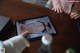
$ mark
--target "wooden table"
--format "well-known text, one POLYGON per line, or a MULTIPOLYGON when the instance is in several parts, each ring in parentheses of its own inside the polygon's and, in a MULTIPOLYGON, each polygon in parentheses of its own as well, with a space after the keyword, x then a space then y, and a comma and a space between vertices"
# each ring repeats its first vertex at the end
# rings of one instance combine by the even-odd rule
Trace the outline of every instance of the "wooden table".
MULTIPOLYGON (((22 2, 18 0, 1 0, 0 3, 0 15, 6 16, 10 17, 13 21, 14 22, 17 20, 25 19, 34 17, 46 15, 50 16, 50 17, 52 20, 57 31, 57 33, 55 37, 53 38, 52 49, 53 53, 64 53, 67 48, 75 48, 77 52, 76 53, 79 51, 80 45, 80 32, 78 30, 76 23, 76 21, 72 20, 71 20, 69 16, 63 13, 61 14, 54 13, 54 12, 46 8, 39 6, 27 3, 22 2)), ((29 48, 25 48, 23 52, 21 53, 37 53, 38 50, 41 45, 41 41, 39 40, 31 42, 31 47, 29 48)), ((14 33, 13 33, 14 35, 16 34, 14 33)), ((15 33, 15 30, 14 31, 15 33)))

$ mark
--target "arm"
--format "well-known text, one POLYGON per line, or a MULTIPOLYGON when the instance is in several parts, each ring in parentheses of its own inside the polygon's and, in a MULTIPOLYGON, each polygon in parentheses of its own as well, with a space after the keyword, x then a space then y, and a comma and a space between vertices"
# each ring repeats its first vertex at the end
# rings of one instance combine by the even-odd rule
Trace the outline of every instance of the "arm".
POLYGON ((76 19, 80 17, 80 2, 75 2, 73 7, 72 10, 71 15, 70 15, 72 19, 76 19))
POLYGON ((12 53, 12 51, 17 52, 22 52, 22 51, 26 46, 29 47, 30 43, 21 35, 23 34, 16 36, 4 41, 3 43, 5 47, 5 49, 9 51, 8 53, 11 51, 12 53))
POLYGON ((52 10, 53 10, 58 13, 62 13, 62 8, 60 0, 52 0, 53 6, 52 10))

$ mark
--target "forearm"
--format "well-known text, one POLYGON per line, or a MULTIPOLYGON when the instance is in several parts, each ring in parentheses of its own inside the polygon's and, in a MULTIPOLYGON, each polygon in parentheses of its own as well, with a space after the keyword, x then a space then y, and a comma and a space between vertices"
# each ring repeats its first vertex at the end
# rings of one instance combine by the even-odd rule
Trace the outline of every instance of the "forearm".
POLYGON ((21 52, 26 46, 28 44, 29 44, 27 40, 22 36, 17 36, 13 37, 3 42, 4 45, 8 48, 10 48, 14 50, 17 49, 15 50, 21 52))

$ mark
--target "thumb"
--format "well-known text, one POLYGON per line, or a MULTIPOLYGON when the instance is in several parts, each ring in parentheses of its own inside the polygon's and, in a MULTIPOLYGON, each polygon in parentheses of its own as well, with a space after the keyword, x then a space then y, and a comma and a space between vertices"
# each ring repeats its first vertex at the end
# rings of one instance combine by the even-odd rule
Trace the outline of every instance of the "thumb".
POLYGON ((28 32, 29 31, 26 31, 20 34, 24 37, 27 36, 28 32))
MULTIPOLYGON (((20 35, 24 37, 26 37, 28 35, 28 31, 26 31, 21 34, 20 35)), ((25 42, 27 47, 30 47, 30 43, 26 38, 26 42, 25 42)))

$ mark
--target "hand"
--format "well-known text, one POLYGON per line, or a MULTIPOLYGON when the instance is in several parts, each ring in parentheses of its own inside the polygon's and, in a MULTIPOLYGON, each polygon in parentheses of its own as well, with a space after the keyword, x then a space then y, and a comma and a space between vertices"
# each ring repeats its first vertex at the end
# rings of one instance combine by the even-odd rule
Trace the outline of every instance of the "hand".
POLYGON ((71 12, 70 16, 72 20, 73 19, 78 19, 80 17, 80 13, 78 12, 71 12))
POLYGON ((51 9, 58 13, 62 13, 62 9, 61 5, 57 5, 51 9))
MULTIPOLYGON (((28 31, 26 30, 26 26, 22 24, 20 24, 20 35, 24 37, 24 38, 28 37, 26 36, 29 35, 28 31)), ((30 47, 30 44, 28 40, 27 41, 27 38, 25 42, 27 47, 30 47)))
POLYGON ((26 31, 20 34, 24 37, 26 37, 28 35, 28 31, 26 31))
MULTIPOLYGON (((25 38, 25 36, 29 35, 28 34, 28 31, 26 31, 20 34, 21 35, 25 38)), ((30 47, 30 43, 27 39, 26 42, 25 42, 27 47, 30 47)))
POLYGON ((22 24, 20 24, 19 28, 20 26, 20 34, 24 34, 23 35, 25 38, 28 34, 29 36, 29 33, 27 29, 26 25, 22 24))

